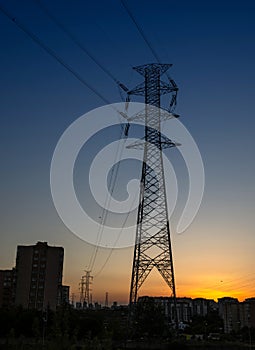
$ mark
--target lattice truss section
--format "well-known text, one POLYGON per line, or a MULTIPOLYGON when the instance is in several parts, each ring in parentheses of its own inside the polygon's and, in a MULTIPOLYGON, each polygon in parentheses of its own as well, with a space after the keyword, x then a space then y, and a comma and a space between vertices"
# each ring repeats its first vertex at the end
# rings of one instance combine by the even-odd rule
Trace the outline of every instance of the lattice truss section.
POLYGON ((145 110, 130 118, 129 120, 145 120, 145 135, 141 141, 137 141, 127 148, 143 149, 144 153, 140 192, 140 198, 137 221, 136 242, 135 242, 130 294, 130 303, 136 302, 137 298, 137 292, 153 268, 156 268, 170 288, 173 296, 175 297, 175 290, 173 264, 170 235, 163 164, 162 149, 168 147, 174 147, 178 145, 160 133, 160 126, 161 120, 170 119, 177 116, 160 109, 160 95, 176 91, 176 85, 169 84, 161 81, 160 76, 172 65, 168 64, 151 64, 133 68, 145 77, 144 83, 140 84, 134 89, 129 92, 130 94, 141 95, 145 95, 145 110))

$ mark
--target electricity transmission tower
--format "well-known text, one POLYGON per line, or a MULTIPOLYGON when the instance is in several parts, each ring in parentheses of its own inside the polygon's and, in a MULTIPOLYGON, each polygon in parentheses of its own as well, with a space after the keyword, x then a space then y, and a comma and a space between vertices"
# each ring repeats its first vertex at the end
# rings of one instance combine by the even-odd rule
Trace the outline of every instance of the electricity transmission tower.
POLYGON ((109 305, 108 300, 109 293, 107 291, 105 294, 105 306, 107 309, 109 305))
POLYGON ((161 101, 160 102, 161 95, 172 93, 176 98, 177 87, 173 80, 169 78, 167 83, 159 79, 172 65, 155 63, 134 67, 134 69, 144 77, 144 82, 127 93, 134 95, 145 96, 145 111, 137 114, 127 120, 145 120, 145 134, 142 141, 137 141, 127 148, 144 149, 142 173, 140 185, 140 197, 137 220, 136 238, 134 252, 131 282, 130 293, 130 305, 137 303, 138 291, 154 267, 158 270, 167 284, 170 288, 174 303, 174 314, 173 316, 177 323, 176 297, 173 262, 171 245, 166 193, 162 153, 162 149, 179 145, 162 135, 160 131, 161 127, 161 121, 173 117, 177 117, 177 115, 166 113, 160 109, 161 101))
POLYGON ((93 276, 90 275, 91 271, 84 271, 87 273, 81 277, 80 286, 80 302, 83 306, 85 302, 86 303, 88 307, 89 305, 92 301, 91 300, 92 295, 91 294, 91 289, 90 287, 92 283, 93 276))

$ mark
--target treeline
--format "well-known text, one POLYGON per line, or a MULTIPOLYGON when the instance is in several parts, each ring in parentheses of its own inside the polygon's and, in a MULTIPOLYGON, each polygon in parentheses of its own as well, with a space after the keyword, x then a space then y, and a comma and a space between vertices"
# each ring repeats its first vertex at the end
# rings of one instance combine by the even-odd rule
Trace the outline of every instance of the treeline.
POLYGON ((195 316, 192 322, 183 329, 176 331, 166 318, 160 305, 151 298, 146 303, 138 303, 135 309, 130 313, 128 307, 121 307, 113 309, 91 309, 77 310, 68 304, 60 307, 54 312, 49 309, 44 311, 32 310, 27 310, 20 307, 14 307, 6 309, 0 309, 0 349, 45 350, 83 350, 96 349, 100 350, 117 349, 135 349, 139 347, 146 349, 146 344, 152 349, 183 349, 195 346, 200 342, 200 346, 217 346, 214 341, 210 339, 210 334, 214 333, 219 335, 218 347, 230 342, 239 343, 239 349, 246 343, 251 349, 255 343, 255 330, 246 328, 237 333, 223 334, 223 322, 216 312, 211 312, 205 317, 195 316), (199 340, 196 335, 200 335, 199 340), (158 347, 153 348, 153 344, 158 347))
POLYGON ((50 310, 45 311, 27 310, 20 307, 15 307, 7 309, 0 309, 0 349, 41 349, 41 348, 50 350, 61 349, 112 349, 118 346, 125 337, 127 316, 127 310, 78 310, 74 309, 69 305, 65 305, 60 307, 54 312, 50 310))

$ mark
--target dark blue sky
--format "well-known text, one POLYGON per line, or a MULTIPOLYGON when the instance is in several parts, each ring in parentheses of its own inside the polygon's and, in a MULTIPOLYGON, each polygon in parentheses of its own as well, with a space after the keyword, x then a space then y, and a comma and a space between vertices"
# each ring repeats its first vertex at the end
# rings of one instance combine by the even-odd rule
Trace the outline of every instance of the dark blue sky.
MULTIPOLYGON (((201 209, 189 237, 199 241, 203 251, 207 247, 196 234, 212 235, 219 243, 225 233, 224 246, 233 255, 226 242, 234 237, 250 247, 255 245, 254 230, 255 189, 254 180, 255 121, 254 117, 255 45, 255 4, 251 1, 155 1, 141 1, 127 0, 128 6, 163 62, 173 63, 170 73, 180 88, 177 111, 181 116, 181 120, 196 140, 204 161, 206 180, 205 194, 201 209)), ((0 267, 12 267, 16 244, 45 240, 66 246, 67 265, 76 250, 77 257, 72 269, 70 263, 66 269, 67 282, 74 283, 87 263, 91 248, 70 234, 58 217, 51 199, 49 180, 50 163, 54 149, 61 135, 71 122, 88 111, 104 104, 96 95, 84 86, 53 58, 34 42, 4 15, 0 12, 1 49, 0 57, 1 67, 1 101, 0 106, 1 128, 1 230, 0 267)), ((119 1, 55 1, 43 0, 42 2, 105 67, 130 88, 143 80, 132 70, 132 66, 156 61, 119 1)), ((109 77, 88 57, 51 21, 34 1, 2 1, 1 5, 14 17, 36 35, 110 102, 120 102, 120 97, 117 87, 109 77)), ((240 259, 247 270, 255 267, 244 247, 240 259)), ((175 244, 178 257, 182 260, 181 239, 177 237, 175 244)), ((125 269, 127 278, 131 270, 127 261, 125 269)), ((176 268, 182 270, 181 262, 176 268)))

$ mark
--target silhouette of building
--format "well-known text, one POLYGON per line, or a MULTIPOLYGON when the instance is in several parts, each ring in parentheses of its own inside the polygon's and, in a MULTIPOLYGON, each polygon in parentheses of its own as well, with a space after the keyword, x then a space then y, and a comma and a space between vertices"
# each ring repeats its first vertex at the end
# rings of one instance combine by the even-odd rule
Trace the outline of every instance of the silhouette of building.
POLYGON ((184 297, 182 298, 176 298, 177 304, 177 309, 178 321, 181 322, 187 323, 191 321, 192 317, 192 299, 190 298, 184 297))
POLYGON ((62 285, 61 288, 61 303, 63 304, 67 304, 69 303, 70 291, 70 286, 64 285, 62 285))
POLYGON ((223 319, 224 327, 224 332, 226 333, 230 333, 233 331, 237 332, 239 331, 241 327, 240 316, 240 305, 238 299, 229 297, 218 298, 219 310, 219 316, 223 319))
POLYGON ((244 327, 255 328, 255 298, 249 298, 244 301, 245 302, 240 303, 240 320, 241 328, 244 327))
POLYGON ((144 297, 139 297, 138 302, 146 302, 146 300, 154 300, 155 303, 160 305, 163 313, 169 323, 173 323, 175 320, 175 306, 177 311, 177 316, 178 322, 184 322, 188 323, 191 321, 192 317, 192 300, 193 299, 184 297, 182 298, 176 298, 176 305, 173 297, 152 297, 142 296, 144 297))
POLYGON ((244 303, 245 302, 249 304, 249 327, 255 328, 255 297, 245 299, 244 303))
POLYGON ((203 317, 207 315, 209 310, 209 300, 208 300, 204 298, 196 298, 192 300, 192 314, 197 316, 201 316, 203 317))
POLYGON ((14 293, 15 287, 14 289, 15 281, 15 270, 14 268, 11 270, 0 270, 0 307, 8 307, 13 305, 14 303, 14 299, 15 295, 14 293))
POLYGON ((17 247, 16 266, 16 279, 15 302, 16 305, 21 305, 25 308, 42 310, 48 307, 54 310, 57 306, 61 304, 61 297, 63 292, 62 285, 63 262, 64 256, 64 249, 61 247, 56 247, 48 246, 47 242, 39 242, 35 245, 27 246, 20 245, 17 247))

